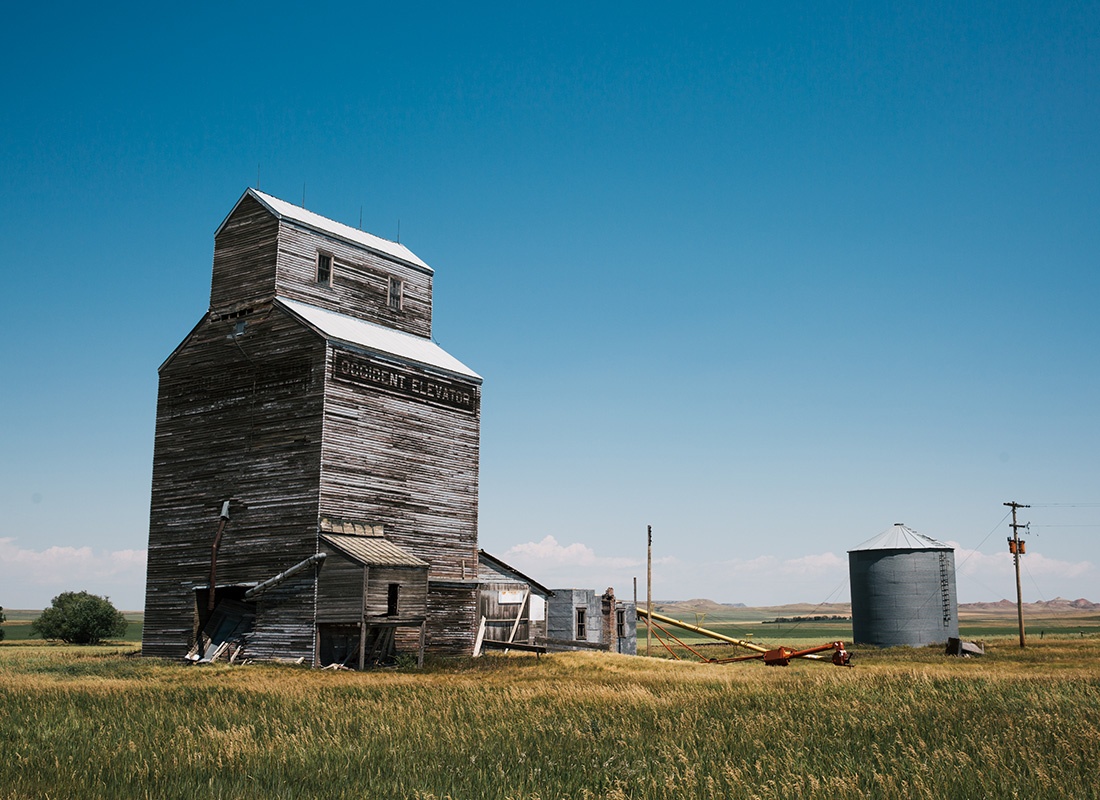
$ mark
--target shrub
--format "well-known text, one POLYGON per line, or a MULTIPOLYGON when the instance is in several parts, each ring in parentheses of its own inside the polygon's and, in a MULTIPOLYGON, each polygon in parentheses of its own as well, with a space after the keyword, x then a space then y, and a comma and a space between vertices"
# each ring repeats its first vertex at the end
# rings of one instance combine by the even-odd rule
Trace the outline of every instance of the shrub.
MULTIPOLYGON (((0 607, 0 626, 6 621, 6 617, 3 612, 3 607, 0 607)), ((0 627, 0 642, 4 639, 6 633, 2 627, 0 627)))
POLYGON ((53 639, 75 644, 96 644, 110 637, 117 637, 125 634, 127 625, 124 615, 113 606, 107 598, 82 592, 65 592, 53 598, 51 606, 31 623, 31 631, 45 639, 53 639))

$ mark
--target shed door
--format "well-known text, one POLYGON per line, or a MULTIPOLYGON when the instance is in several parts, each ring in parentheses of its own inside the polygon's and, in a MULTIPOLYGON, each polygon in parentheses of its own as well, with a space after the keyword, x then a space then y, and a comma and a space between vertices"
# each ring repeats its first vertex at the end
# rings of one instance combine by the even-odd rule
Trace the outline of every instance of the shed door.
POLYGON ((332 664, 336 664, 358 668, 361 629, 359 625, 319 624, 318 629, 318 654, 320 666, 328 666, 332 664))

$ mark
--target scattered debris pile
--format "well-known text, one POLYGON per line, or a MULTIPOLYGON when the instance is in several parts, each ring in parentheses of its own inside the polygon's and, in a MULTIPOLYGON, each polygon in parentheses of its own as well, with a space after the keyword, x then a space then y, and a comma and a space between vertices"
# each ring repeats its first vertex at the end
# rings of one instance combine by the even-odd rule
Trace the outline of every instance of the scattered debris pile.
POLYGON ((985 654, 984 647, 982 643, 963 641, 959 638, 951 637, 948 641, 945 651, 946 655, 966 657, 977 656, 981 656, 985 654))

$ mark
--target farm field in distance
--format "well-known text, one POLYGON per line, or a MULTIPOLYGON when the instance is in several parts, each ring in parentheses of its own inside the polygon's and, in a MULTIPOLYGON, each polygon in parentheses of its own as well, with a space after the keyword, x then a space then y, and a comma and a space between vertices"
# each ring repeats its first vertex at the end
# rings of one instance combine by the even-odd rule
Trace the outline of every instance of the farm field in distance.
MULTIPOLYGON (((136 657, 137 639, 107 647, 72 647, 19 638, 12 630, 28 623, 10 610, 0 651, 0 742, 0 800, 34 797, 432 798, 929 797, 1095 797, 1100 748, 1100 612, 1078 611, 1028 619, 1028 648, 1019 648, 1014 607, 977 610, 962 626, 962 637, 985 639, 986 657, 946 658, 940 648, 853 649, 853 670, 804 661, 773 669, 758 662, 724 665, 590 653, 491 656, 430 662, 425 668, 354 673, 262 664, 193 666, 136 657)), ((730 619, 708 609, 704 627, 726 625, 765 643, 810 644, 832 640, 845 622, 760 623, 777 610, 731 608, 730 619)), ((685 608, 662 604, 667 614, 696 624, 685 608)))
MULTIPOLYGON (((813 605, 798 604, 770 607, 748 607, 720 604, 704 599, 678 602, 654 602, 654 611, 734 638, 751 640, 759 643, 807 646, 838 640, 852 642, 851 607, 846 603, 813 605)), ((1085 603, 1077 608, 1067 601, 1055 600, 1049 602, 1024 604, 1025 629, 1028 639, 1038 641, 1047 635, 1060 636, 1100 635, 1100 604, 1085 603)), ((960 637, 967 640, 1014 636, 1018 644, 1016 604, 1003 600, 996 603, 963 604, 959 606, 960 637)), ((714 641, 693 632, 672 628, 676 637, 691 645, 714 641)), ((645 622, 640 620, 638 630, 639 652, 645 646, 645 622)), ((654 639, 650 652, 654 655, 660 646, 654 639)))

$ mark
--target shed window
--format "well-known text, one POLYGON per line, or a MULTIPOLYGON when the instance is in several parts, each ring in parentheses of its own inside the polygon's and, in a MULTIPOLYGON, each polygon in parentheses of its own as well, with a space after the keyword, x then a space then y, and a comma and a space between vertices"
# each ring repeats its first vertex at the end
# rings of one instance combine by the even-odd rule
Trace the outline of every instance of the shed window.
POLYGON ((397 277, 390 276, 388 286, 388 306, 391 310, 398 311, 402 310, 403 306, 403 281, 397 277))
POLYGON ((318 253, 317 262, 317 283, 325 285, 331 285, 333 260, 331 254, 322 253, 318 253))
POLYGON ((625 614, 625 610, 619 608, 616 612, 616 634, 618 638, 625 638, 626 634, 625 614))
POLYGON ((399 598, 400 584, 391 582, 388 586, 387 601, 387 616, 396 616, 398 613, 398 602, 399 598))
POLYGON ((576 610, 576 630, 575 639, 582 640, 586 639, 586 609, 582 607, 578 607, 576 610))

